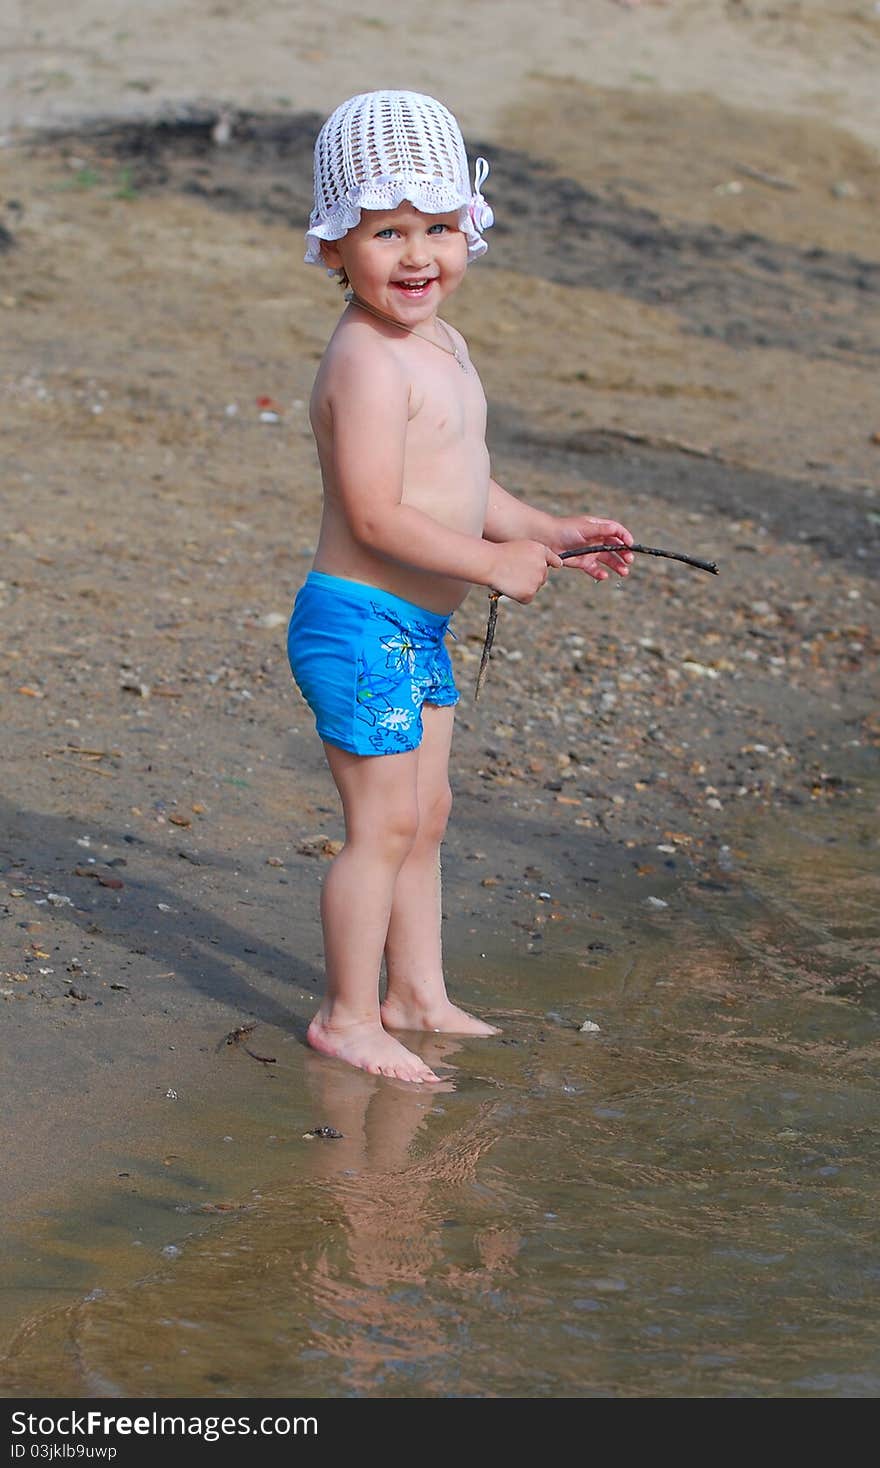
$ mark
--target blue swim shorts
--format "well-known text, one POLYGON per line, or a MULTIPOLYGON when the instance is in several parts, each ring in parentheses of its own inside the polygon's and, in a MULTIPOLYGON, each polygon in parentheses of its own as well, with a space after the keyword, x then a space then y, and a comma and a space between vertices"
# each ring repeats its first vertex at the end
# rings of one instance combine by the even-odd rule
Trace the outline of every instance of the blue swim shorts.
POLYGON ((367 584, 312 571, 296 597, 288 633, 288 654, 293 675, 316 720, 320 739, 356 755, 381 755, 416 750, 422 739, 422 706, 426 703, 451 707, 460 699, 444 639, 450 619, 367 584))

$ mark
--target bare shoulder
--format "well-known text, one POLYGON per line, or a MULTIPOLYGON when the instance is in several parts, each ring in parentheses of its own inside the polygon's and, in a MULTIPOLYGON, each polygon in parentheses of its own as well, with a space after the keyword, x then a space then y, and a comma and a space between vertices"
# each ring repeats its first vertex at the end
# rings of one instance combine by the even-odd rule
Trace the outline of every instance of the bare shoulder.
POLYGON ((323 357, 318 376, 323 394, 331 398, 339 392, 365 394, 370 397, 382 392, 408 390, 408 377, 394 341, 369 323, 343 316, 336 328, 323 357))
POLYGON ((319 442, 337 434, 342 423, 365 433, 364 425, 400 423, 403 432, 411 409, 411 386, 409 377, 391 342, 365 324, 342 317, 322 358, 310 399, 310 420, 319 442))

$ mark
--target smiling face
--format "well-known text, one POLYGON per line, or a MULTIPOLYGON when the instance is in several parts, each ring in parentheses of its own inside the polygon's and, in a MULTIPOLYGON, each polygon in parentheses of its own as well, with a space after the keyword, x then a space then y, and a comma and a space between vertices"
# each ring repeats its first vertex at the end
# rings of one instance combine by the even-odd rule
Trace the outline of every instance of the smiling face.
POLYGON ((440 215, 423 213, 405 201, 391 211, 362 210, 360 223, 339 240, 322 243, 322 255, 329 268, 344 270, 355 293, 370 305, 411 325, 433 320, 440 305, 460 284, 468 263, 467 239, 459 227, 457 211, 440 215))

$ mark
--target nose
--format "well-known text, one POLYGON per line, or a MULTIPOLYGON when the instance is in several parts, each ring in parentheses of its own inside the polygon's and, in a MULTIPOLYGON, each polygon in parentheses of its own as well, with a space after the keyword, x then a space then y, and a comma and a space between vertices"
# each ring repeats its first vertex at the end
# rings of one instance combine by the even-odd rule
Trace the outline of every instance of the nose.
POLYGON ((406 238, 401 259, 401 263, 412 269, 418 269, 426 267, 432 258, 432 254, 427 236, 422 235, 411 235, 406 238))

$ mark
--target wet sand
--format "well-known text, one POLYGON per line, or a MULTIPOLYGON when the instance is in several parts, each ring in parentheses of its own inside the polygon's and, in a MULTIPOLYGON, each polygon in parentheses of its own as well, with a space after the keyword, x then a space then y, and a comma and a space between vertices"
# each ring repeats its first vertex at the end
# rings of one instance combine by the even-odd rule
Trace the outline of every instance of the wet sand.
POLYGON ((610 890, 625 908, 578 915, 543 906, 555 934, 542 953, 537 912, 527 946, 502 926, 482 929, 478 992, 506 1028, 493 1046, 422 1035, 418 1052, 451 1080, 430 1091, 383 1081, 303 1051, 291 1032, 261 1024, 252 1053, 223 1047, 210 1078, 152 1106, 165 1125, 120 1152, 114 1175, 86 1177, 37 1218, 4 1273, 6 1314, 24 1319, 0 1357, 0 1390, 12 1396, 182 1397, 844 1397, 876 1395, 880 1358, 872 1287, 879 1266, 874 1223, 878 1161, 875 1130, 877 992, 851 984, 876 943, 876 825, 828 807, 798 811, 775 833, 760 813, 743 819, 714 879, 666 879, 667 911, 641 905, 638 874, 618 875, 610 890), (276 1058, 273 1067, 255 1060, 256 1047, 276 1058))
MULTIPOLYGON (((333 283, 299 265, 317 82, 345 94, 351 82, 325 55, 305 65, 313 88, 286 99, 200 71, 187 92, 132 92, 117 58, 101 112, 144 113, 175 96, 163 122, 88 123, 90 62, 74 60, 66 110, 52 86, 5 122, 2 174, 5 466, 4 679, 7 760, 1 986, 7 1024, 4 1206, 13 1253, 31 1221, 90 1178, 105 1187, 138 1156, 157 1166, 185 1140, 174 1107, 212 1092, 229 1030, 254 1020, 300 1045, 322 979, 316 894, 342 825, 309 716, 288 679, 283 624, 314 544, 319 509, 315 458, 305 412, 312 374, 339 305, 333 283), (236 102, 230 143, 213 142, 219 98, 236 102), (278 423, 260 421, 262 397, 277 405, 278 423)), ((494 471, 504 483, 546 505, 616 514, 644 541, 718 560, 720 578, 648 561, 619 589, 561 572, 531 608, 504 605, 484 696, 470 703, 487 608, 476 592, 456 619, 455 666, 464 692, 454 753, 455 809, 445 862, 447 951, 454 995, 492 1018, 503 999, 481 979, 480 953, 513 942, 517 961, 550 951, 565 919, 595 922, 597 944, 652 897, 673 904, 681 881, 719 882, 746 810, 777 826, 812 806, 860 812, 876 769, 877 332, 877 145, 840 105, 805 103, 816 58, 800 32, 790 18, 789 110, 726 84, 715 97, 621 74, 530 77, 526 89, 500 85, 473 115, 441 85, 491 159, 499 227, 449 315, 466 331, 488 391, 494 471), (564 220, 565 250, 545 227, 548 214, 564 220)), ((698 49, 702 32, 686 6, 627 15, 669 62, 676 34, 698 49)), ((760 15, 739 25, 738 77, 763 33, 768 68, 776 55, 760 15)), ((872 982, 869 961, 851 965, 855 990, 872 982)), ((839 60, 858 81, 843 20, 839 60)), ((596 6, 615 37, 624 13, 596 6)), ((875 22, 856 27, 870 50, 875 22)), ((249 1060, 256 1087, 269 1069, 249 1060)))

